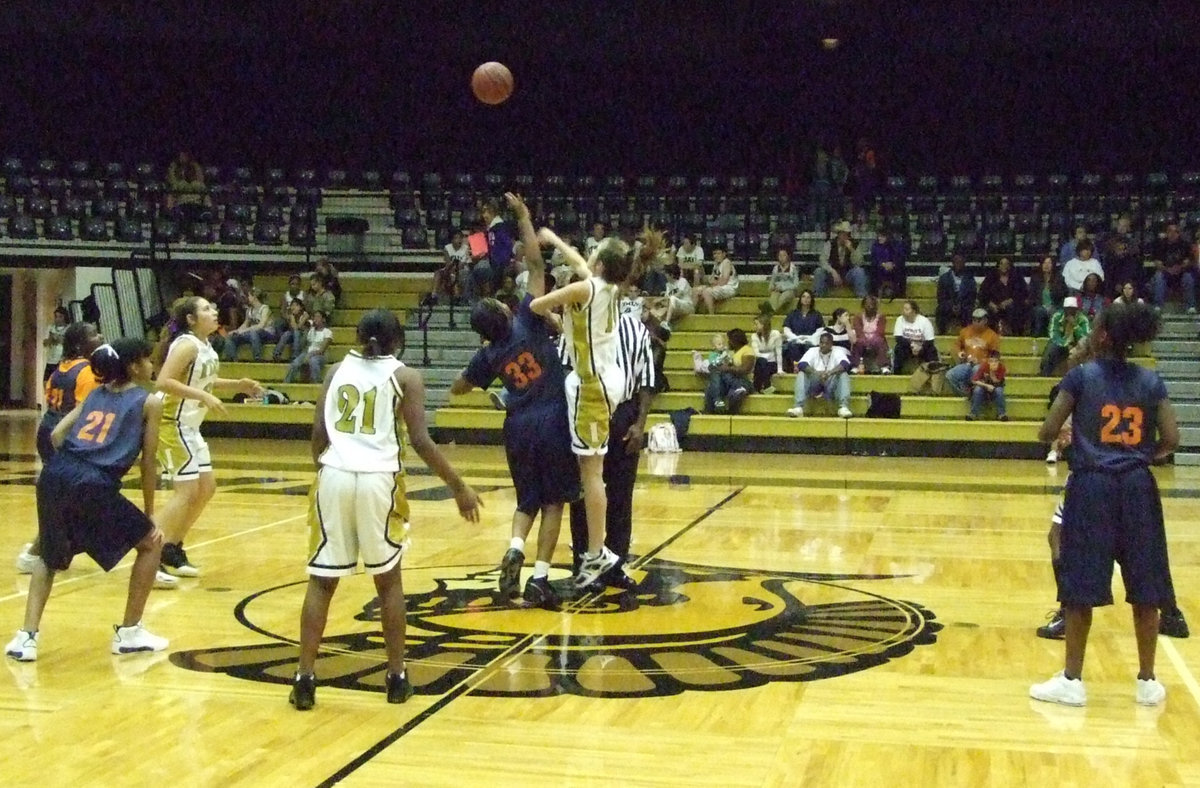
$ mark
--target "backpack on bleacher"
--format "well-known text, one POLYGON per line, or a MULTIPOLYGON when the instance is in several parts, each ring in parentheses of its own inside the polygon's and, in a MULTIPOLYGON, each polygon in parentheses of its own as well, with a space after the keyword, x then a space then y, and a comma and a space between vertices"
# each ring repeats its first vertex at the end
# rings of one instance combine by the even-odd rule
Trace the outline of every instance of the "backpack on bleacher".
POLYGON ((681 452, 674 425, 669 422, 652 425, 649 431, 647 442, 647 450, 652 453, 677 453, 681 452))

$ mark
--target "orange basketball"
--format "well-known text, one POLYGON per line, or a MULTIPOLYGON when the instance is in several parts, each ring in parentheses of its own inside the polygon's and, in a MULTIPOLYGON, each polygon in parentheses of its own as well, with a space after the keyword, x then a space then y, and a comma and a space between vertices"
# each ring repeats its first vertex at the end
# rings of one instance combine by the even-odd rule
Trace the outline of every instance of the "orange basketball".
POLYGON ((474 71, 471 82, 472 91, 478 100, 486 104, 495 105, 502 103, 511 95, 514 86, 512 73, 506 66, 498 62, 487 62, 478 66, 474 71))

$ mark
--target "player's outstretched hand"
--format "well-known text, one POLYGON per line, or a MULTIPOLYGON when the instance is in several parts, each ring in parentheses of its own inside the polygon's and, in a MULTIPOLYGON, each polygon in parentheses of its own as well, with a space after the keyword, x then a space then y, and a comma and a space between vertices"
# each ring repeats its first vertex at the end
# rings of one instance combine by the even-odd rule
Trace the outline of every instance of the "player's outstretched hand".
POLYGON ((480 508, 483 504, 477 492, 469 485, 464 484, 459 488, 454 490, 454 497, 461 516, 472 523, 477 523, 480 519, 480 508))
POLYGON ((265 392, 265 388, 258 381, 248 378, 241 378, 238 383, 238 388, 240 392, 252 397, 257 397, 261 398, 265 392))
POLYGON ((219 415, 226 415, 228 411, 224 403, 217 397, 209 392, 205 392, 205 396, 201 401, 209 410, 219 415))
POLYGON ((530 212, 523 200, 521 196, 511 192, 505 192, 504 197, 509 207, 518 221, 522 219, 529 218, 530 212))

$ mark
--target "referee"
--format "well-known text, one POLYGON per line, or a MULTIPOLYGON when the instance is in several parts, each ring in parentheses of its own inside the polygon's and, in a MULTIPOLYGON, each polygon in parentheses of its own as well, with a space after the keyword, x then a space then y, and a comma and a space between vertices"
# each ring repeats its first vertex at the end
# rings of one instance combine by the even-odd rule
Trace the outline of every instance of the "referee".
MULTIPOLYGON (((623 384, 619 404, 610 419, 610 445, 603 462, 603 478, 607 496, 606 547, 618 556, 618 563, 597 581, 623 590, 633 588, 637 585, 623 569, 631 543, 633 493, 649 407, 655 388, 656 381, 650 334, 640 318, 633 313, 619 317, 618 330, 619 343, 618 365, 622 372, 623 384)), ((574 562, 577 571, 581 554, 587 550, 587 526, 586 511, 581 500, 570 505, 570 517, 574 562)))

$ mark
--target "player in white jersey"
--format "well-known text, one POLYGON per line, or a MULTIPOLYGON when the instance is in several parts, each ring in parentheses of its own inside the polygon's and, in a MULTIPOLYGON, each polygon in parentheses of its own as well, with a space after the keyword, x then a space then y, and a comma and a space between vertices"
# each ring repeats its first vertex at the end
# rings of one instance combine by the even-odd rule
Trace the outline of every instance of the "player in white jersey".
POLYGON ((165 348, 156 386, 163 397, 163 412, 157 460, 163 475, 173 481, 174 494, 157 513, 156 524, 165 534, 161 569, 176 576, 195 577, 200 573, 190 562, 183 548, 183 540, 215 492, 215 482, 209 448, 199 429, 209 410, 225 413, 224 404, 212 393, 215 387, 229 388, 253 396, 261 396, 263 389, 259 383, 249 378, 225 379, 219 377, 219 357, 207 339, 219 326, 216 306, 201 297, 188 297, 176 303, 160 349, 165 348))
POLYGON ((538 239, 559 249, 579 280, 531 302, 533 312, 544 315, 562 307, 565 343, 572 371, 566 376, 565 389, 573 451, 578 455, 588 524, 588 549, 583 555, 575 582, 577 587, 586 587, 615 565, 619 558, 604 546, 607 503, 603 478, 603 456, 607 451, 611 413, 620 401, 624 377, 618 364, 618 288, 639 276, 645 265, 656 258, 663 244, 662 233, 649 231, 635 258, 627 243, 613 237, 600 242, 587 261, 549 229, 541 229, 538 239))
POLYGON ((477 523, 480 503, 477 493, 464 483, 430 439, 425 422, 425 389, 420 374, 398 361, 393 353, 403 349, 403 330, 394 314, 378 308, 367 313, 358 323, 357 334, 360 350, 352 352, 327 372, 314 418, 311 453, 319 468, 310 495, 307 571, 310 577, 302 610, 299 663, 289 700, 297 710, 311 709, 315 702, 315 665, 330 606, 340 578, 355 573, 360 555, 367 573, 371 575, 380 600, 380 614, 387 656, 385 686, 388 703, 403 703, 414 693, 405 671, 405 604, 400 571, 409 511, 406 499, 401 455, 404 426, 413 449, 450 488, 462 517, 477 523))

